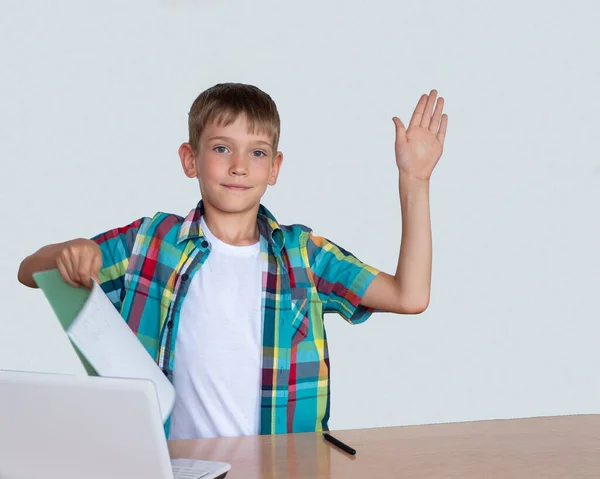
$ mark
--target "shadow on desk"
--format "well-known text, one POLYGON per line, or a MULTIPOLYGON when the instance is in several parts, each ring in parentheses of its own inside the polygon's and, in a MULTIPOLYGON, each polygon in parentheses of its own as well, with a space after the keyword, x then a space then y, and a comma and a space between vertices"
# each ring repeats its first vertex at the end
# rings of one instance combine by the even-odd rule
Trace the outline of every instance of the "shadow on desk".
POLYGON ((233 464, 227 479, 237 477, 251 479, 297 477, 318 477, 327 478, 331 476, 331 455, 338 455, 343 456, 345 460, 351 461, 355 458, 335 449, 322 438, 321 434, 306 434, 261 436, 252 436, 198 440, 191 440, 169 441, 169 447, 172 457, 218 460, 233 464))

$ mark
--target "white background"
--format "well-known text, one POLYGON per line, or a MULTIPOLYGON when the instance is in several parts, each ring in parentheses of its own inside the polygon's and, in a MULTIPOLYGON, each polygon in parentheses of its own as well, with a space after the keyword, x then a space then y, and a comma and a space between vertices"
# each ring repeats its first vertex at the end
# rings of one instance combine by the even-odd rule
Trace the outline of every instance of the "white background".
POLYGON ((304 223, 350 250, 362 260, 391 273, 395 270, 401 232, 392 115, 408 122, 419 96, 435 87, 446 100, 449 126, 445 152, 431 182, 434 255, 432 302, 422 316, 377 315, 363 325, 352 327, 336 316, 327 316, 332 360, 332 429, 575 413, 600 412, 600 329, 598 309, 600 162, 598 153, 600 53, 599 7, 596 1, 459 1, 331 1, 153 0, 87 2, 3 0, 0 6, 0 226, 0 368, 69 372, 76 370, 77 360, 41 292, 23 287, 15 280, 20 260, 43 245, 78 237, 87 237, 161 210, 185 215, 200 199, 197 184, 183 175, 177 155, 178 145, 187 139, 186 118, 191 103, 201 91, 221 81, 252 82, 272 95, 280 109, 285 160, 279 184, 268 192, 263 202, 282 223, 304 223))

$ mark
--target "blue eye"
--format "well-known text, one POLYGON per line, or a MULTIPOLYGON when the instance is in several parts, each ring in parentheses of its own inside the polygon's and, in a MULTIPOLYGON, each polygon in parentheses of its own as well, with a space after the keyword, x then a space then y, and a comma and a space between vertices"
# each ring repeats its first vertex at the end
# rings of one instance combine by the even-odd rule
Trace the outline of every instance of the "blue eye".
POLYGON ((222 146, 217 146, 213 149, 218 153, 224 153, 228 152, 228 149, 226 147, 222 146))
POLYGON ((252 155, 258 158, 263 158, 261 157, 267 156, 265 152, 260 150, 256 150, 252 152, 252 155))

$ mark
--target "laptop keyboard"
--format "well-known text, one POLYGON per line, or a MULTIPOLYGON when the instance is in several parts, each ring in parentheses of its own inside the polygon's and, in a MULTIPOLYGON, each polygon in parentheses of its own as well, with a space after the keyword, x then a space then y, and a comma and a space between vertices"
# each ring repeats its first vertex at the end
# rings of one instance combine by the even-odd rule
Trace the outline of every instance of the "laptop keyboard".
POLYGON ((201 468, 191 468, 175 466, 173 468, 174 479, 199 479, 207 476, 211 471, 204 470, 201 468))

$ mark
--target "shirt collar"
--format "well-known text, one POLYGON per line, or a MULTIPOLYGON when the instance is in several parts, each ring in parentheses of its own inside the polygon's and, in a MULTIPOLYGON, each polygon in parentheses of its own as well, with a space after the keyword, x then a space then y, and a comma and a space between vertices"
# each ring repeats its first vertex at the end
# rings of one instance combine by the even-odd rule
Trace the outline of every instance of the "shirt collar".
MULTIPOLYGON (((284 235, 277 221, 268 209, 261 204, 259 209, 257 218, 260 235, 264 237, 277 251, 280 251, 284 245, 284 235)), ((178 244, 187 240, 205 237, 201 226, 201 218, 204 213, 204 207, 203 202, 201 199, 198 204, 185 218, 180 227, 177 240, 178 244)))

